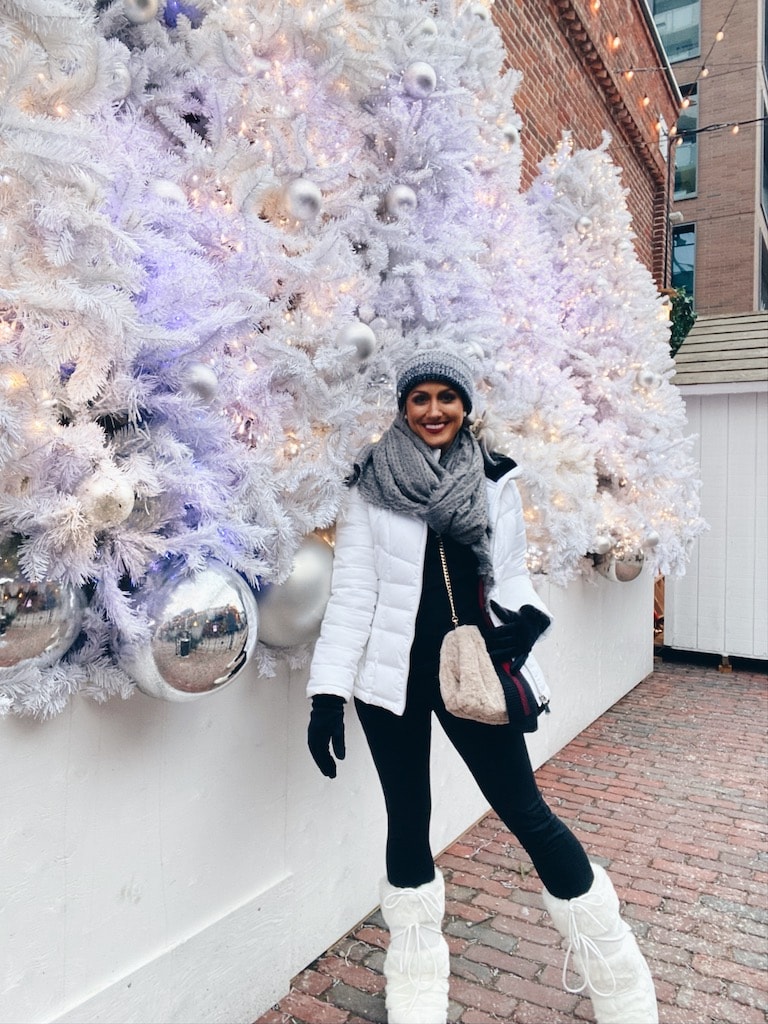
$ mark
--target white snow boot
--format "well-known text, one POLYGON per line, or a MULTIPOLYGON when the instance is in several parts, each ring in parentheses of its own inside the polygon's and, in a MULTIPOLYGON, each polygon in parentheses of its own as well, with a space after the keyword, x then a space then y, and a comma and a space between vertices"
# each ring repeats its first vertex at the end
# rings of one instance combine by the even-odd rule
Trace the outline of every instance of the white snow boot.
POLYGON ((446 904, 443 874, 436 870, 435 879, 415 888, 398 888, 383 879, 380 893, 382 914, 390 932, 390 940, 384 964, 386 983, 386 1005, 389 1024, 446 1024, 448 1004, 449 949, 440 929, 446 904))
POLYGON ((594 881, 587 894, 568 900, 555 899, 545 888, 543 895, 544 904, 558 930, 568 943, 563 970, 563 984, 567 991, 575 993, 587 990, 591 998, 597 1024, 658 1024, 658 1012, 654 985, 648 967, 630 927, 620 916, 618 897, 606 872, 600 865, 592 864, 594 881), (568 970, 571 963, 582 979, 576 987, 568 984, 568 970))

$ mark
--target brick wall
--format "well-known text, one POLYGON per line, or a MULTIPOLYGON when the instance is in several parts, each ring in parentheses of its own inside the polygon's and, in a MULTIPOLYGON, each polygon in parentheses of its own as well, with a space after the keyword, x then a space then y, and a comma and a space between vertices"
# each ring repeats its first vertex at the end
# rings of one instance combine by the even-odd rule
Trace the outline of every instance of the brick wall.
POLYGON ((633 219, 638 255, 663 285, 666 213, 667 167, 660 150, 656 124, 660 114, 669 126, 677 120, 677 96, 664 71, 636 72, 630 81, 622 72, 630 67, 657 68, 661 61, 641 8, 642 0, 602 0, 596 12, 587 0, 496 0, 493 11, 509 53, 509 65, 524 73, 515 103, 523 119, 523 187, 533 179, 538 163, 555 149, 564 130, 571 131, 576 146, 593 148, 600 144, 603 130, 613 136, 609 154, 622 169, 622 181, 629 190, 628 203, 633 219), (616 50, 611 42, 618 35, 621 42, 616 50))
MULTIPOLYGON (((728 129, 698 134, 697 196, 676 202, 675 209, 682 214, 685 222, 696 224, 695 306, 700 315, 739 314, 757 309, 756 279, 758 254, 757 235, 762 218, 758 196, 758 163, 761 158, 759 125, 743 125, 736 136, 728 129)), ((757 78, 760 74, 761 50, 757 0, 735 4, 730 0, 707 0, 702 5, 701 28, 702 56, 673 65, 680 84, 697 82, 699 127, 755 118, 762 115, 757 78), (724 40, 714 43, 715 35, 725 25, 724 40), (699 75, 705 60, 710 72, 706 78, 699 75)))

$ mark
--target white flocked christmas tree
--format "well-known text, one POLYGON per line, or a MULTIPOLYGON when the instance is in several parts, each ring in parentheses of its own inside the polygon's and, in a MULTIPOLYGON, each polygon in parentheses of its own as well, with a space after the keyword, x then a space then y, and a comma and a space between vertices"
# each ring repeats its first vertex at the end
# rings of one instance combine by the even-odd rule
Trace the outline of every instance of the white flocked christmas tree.
POLYGON ((520 117, 512 106, 519 73, 502 70, 505 50, 485 4, 411 0, 296 2, 283 0, 6 0, 0 13, 0 690, 0 710, 42 716, 55 714, 76 691, 101 700, 130 694, 137 680, 147 691, 196 696, 234 678, 246 657, 269 675, 276 656, 304 657, 327 585, 330 552, 323 532, 332 527, 355 452, 385 426, 394 411, 393 380, 396 363, 417 345, 453 346, 471 361, 478 381, 478 418, 487 442, 521 464, 532 568, 559 583, 592 571, 592 553, 644 551, 649 571, 682 571, 687 547, 701 529, 680 404, 669 384, 668 334, 656 288, 635 255, 619 175, 603 150, 583 154, 561 146, 528 196, 520 192, 520 117), (216 607, 194 609, 194 591, 211 594, 216 607), (197 650, 197 680, 188 673, 191 646, 197 650))

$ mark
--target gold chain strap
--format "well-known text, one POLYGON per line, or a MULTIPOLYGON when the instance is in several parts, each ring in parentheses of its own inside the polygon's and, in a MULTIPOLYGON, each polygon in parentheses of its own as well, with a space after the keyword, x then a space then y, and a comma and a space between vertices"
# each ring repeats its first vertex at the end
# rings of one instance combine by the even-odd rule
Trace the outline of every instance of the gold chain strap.
POLYGON ((459 620, 455 609, 450 578, 448 573, 447 562, 442 537, 438 537, 438 545, 442 568, 450 605, 452 623, 454 628, 459 627, 459 620))

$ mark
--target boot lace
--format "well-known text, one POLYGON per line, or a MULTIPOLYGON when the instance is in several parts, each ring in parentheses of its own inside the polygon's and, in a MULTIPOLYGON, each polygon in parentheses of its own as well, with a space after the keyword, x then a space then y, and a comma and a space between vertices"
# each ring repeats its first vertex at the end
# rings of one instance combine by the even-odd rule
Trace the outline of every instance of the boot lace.
MULTIPOLYGON (((405 900, 407 906, 414 902, 419 904, 424 915, 434 923, 420 923, 413 921, 397 932, 397 948, 395 965, 400 974, 407 978, 407 984, 414 990, 409 1009, 412 1009, 421 994, 431 989, 441 977, 439 954, 439 946, 425 941, 425 933, 441 936, 439 924, 443 911, 442 901, 437 894, 412 888, 402 888, 390 893, 382 902, 382 907, 388 910, 394 910, 405 900), (421 969, 422 959, 431 965, 425 974, 421 969)), ((404 982, 401 987, 406 987, 404 982)))
MULTIPOLYGON (((587 988, 599 996, 609 997, 615 994, 617 986, 616 978, 613 971, 598 945, 590 935, 584 933, 580 926, 576 907, 571 906, 569 910, 569 940, 564 962, 562 976, 563 985, 566 991, 575 994, 580 993, 587 988), (571 961, 579 955, 583 970, 583 979, 580 985, 573 987, 568 982, 568 974, 571 961), (604 969, 610 979, 610 991, 601 991, 593 980, 592 972, 598 967, 604 969)), ((604 930, 604 924, 590 908, 589 903, 597 909, 603 905, 603 897, 587 894, 578 898, 578 910, 592 920, 597 928, 604 930)))

